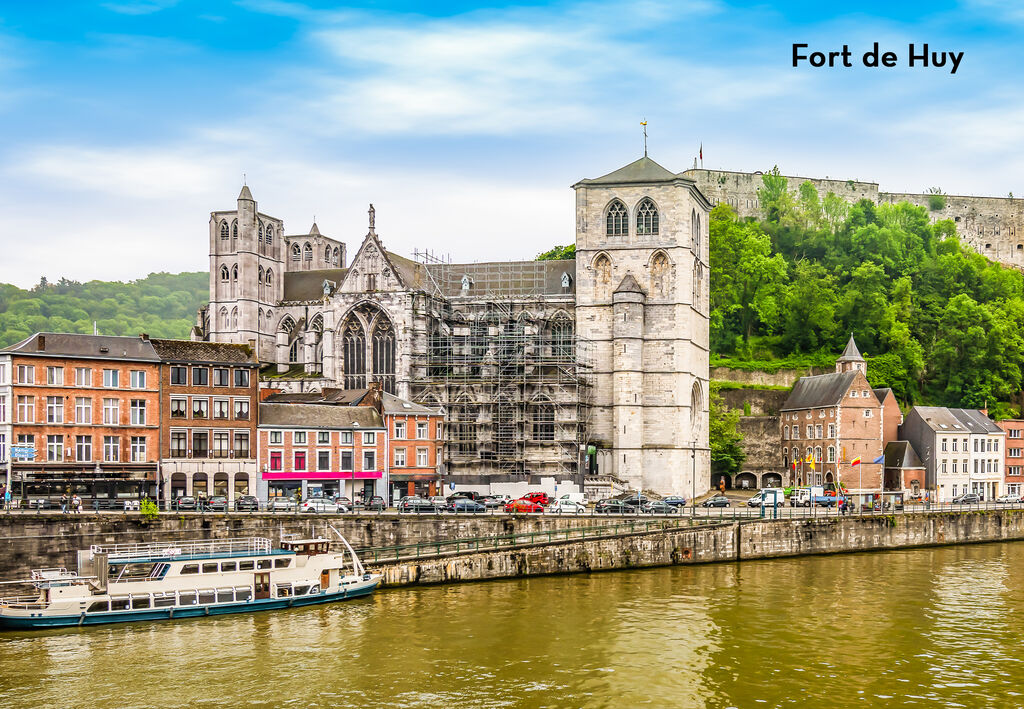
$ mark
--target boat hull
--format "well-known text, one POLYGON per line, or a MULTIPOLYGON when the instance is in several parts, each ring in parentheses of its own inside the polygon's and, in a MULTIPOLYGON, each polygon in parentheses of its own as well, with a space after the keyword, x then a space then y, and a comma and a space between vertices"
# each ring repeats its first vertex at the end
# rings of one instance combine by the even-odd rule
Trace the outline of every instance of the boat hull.
POLYGON ((113 611, 72 615, 47 615, 43 612, 25 615, 9 615, 0 613, 0 630, 56 628, 131 622, 166 620, 276 610, 350 600, 370 595, 380 582, 375 582, 339 592, 270 599, 264 599, 227 603, 139 610, 113 611))

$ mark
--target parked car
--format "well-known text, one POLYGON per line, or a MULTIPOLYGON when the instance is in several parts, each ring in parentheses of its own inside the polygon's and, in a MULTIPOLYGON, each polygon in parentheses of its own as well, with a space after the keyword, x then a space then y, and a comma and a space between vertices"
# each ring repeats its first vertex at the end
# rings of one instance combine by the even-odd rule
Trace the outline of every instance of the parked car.
POLYGON ((641 506, 640 511, 647 514, 657 514, 661 515, 676 514, 680 514, 680 508, 676 506, 669 504, 663 500, 652 500, 641 506))
POLYGON ((1010 495, 1006 494, 996 498, 995 501, 996 503, 1005 504, 1011 504, 1019 502, 1019 497, 1015 495, 1010 495))
POLYGON ((975 493, 965 493, 953 498, 952 503, 955 504, 981 504, 981 499, 979 495, 975 493))
POLYGON ((406 496, 401 499, 397 506, 398 513, 436 513, 440 511, 438 507, 431 501, 417 496, 406 496))
POLYGON ((685 507, 689 501, 685 497, 679 496, 666 496, 662 501, 666 503, 675 507, 685 507))
POLYGON ((586 512, 586 505, 581 502, 565 498, 560 498, 552 503, 548 508, 549 512, 560 514, 582 514, 586 512))
POLYGON ((384 511, 387 507, 386 502, 382 496, 378 495, 374 495, 364 504, 364 509, 372 511, 384 511))
POLYGON ((255 511, 259 511, 259 502, 258 498, 252 495, 241 495, 235 499, 234 507, 235 511, 241 511, 246 510, 255 511))
POLYGON ((635 495, 631 497, 623 499, 622 502, 628 506, 634 508, 639 508, 650 502, 650 498, 643 495, 635 495))
MULTIPOLYGON (((36 499, 28 499, 28 507, 40 510, 48 509, 51 506, 49 501, 45 498, 40 498, 36 499)), ((59 504, 54 504, 53 507, 59 507, 59 504)))
POLYGON ((208 511, 227 511, 229 504, 227 496, 214 496, 205 501, 204 509, 208 511))
POLYGON ((453 513, 483 513, 487 512, 487 507, 481 503, 471 499, 465 498, 456 499, 446 507, 447 511, 453 513))
MULTIPOLYGON (((426 499, 434 505, 434 507, 440 511, 446 510, 449 504, 449 501, 455 501, 450 498, 446 500, 443 496, 433 496, 426 499)), ((454 499, 469 499, 469 498, 456 498, 454 499)))
POLYGON ((479 501, 489 509, 498 509, 504 506, 507 501, 496 496, 487 496, 480 499, 479 501))
POLYGON ((700 503, 702 507, 710 508, 715 507, 731 507, 731 501, 727 497, 720 495, 716 495, 700 503))
POLYGON ((172 509, 180 511, 191 510, 197 510, 197 501, 195 497, 191 496, 179 496, 171 502, 172 509))
POLYGON ((525 498, 522 498, 512 501, 505 505, 504 512, 515 513, 542 513, 544 510, 544 506, 531 500, 525 498))
POLYGON ((476 501, 485 496, 481 493, 474 491, 458 491, 449 496, 449 500, 450 502, 452 497, 460 497, 476 501))
POLYGON ((352 509, 354 506, 351 500, 346 496, 337 495, 332 497, 333 502, 336 504, 341 505, 347 508, 352 509))
POLYGON ((284 496, 271 498, 266 508, 273 511, 294 511, 297 506, 294 498, 290 496, 284 496))
POLYGON ((760 507, 762 504, 762 494, 763 493, 759 492, 753 496, 746 501, 746 505, 750 507, 760 507))
POLYGON ((349 512, 349 508, 344 505, 337 503, 331 498, 320 496, 311 497, 301 503, 300 507, 300 511, 306 513, 332 512, 337 513, 349 512))
POLYGON ((551 502, 551 498, 544 492, 531 492, 524 495, 519 499, 525 499, 540 505, 545 506, 551 502))
POLYGON ((637 508, 628 506, 622 500, 610 499, 605 499, 599 501, 595 507, 595 513, 602 514, 627 514, 636 512, 637 508))

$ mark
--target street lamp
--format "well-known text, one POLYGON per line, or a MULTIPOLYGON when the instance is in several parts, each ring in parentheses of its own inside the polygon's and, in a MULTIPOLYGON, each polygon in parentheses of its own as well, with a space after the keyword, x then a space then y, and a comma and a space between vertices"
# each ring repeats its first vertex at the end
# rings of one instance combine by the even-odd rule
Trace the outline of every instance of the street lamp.
POLYGON ((692 470, 691 471, 691 520, 695 515, 695 458, 697 442, 698 441, 694 440, 691 447, 692 470))

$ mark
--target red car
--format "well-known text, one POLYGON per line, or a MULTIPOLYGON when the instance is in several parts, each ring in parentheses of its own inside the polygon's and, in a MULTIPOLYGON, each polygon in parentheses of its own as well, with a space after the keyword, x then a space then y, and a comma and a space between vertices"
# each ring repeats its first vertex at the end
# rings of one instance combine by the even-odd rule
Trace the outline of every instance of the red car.
POLYGON ((548 505, 551 501, 551 499, 545 492, 532 492, 523 496, 521 499, 530 501, 538 504, 544 506, 548 505))
POLYGON ((506 512, 519 513, 540 513, 544 511, 544 506, 526 498, 522 498, 513 501, 507 504, 504 509, 506 512))

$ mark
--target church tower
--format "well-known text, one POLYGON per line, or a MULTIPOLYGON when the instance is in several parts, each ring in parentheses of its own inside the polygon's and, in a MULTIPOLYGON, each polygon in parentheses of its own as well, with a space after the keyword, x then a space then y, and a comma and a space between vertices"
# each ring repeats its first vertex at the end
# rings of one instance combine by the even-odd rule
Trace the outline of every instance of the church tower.
POLYGON ((711 205, 692 179, 671 172, 646 156, 603 177, 582 180, 573 186, 576 193, 576 324, 582 348, 588 346, 594 376, 591 440, 598 448, 599 473, 616 475, 636 489, 683 495, 706 492, 710 485, 710 460, 708 444, 709 358, 708 259, 708 217, 711 205))
POLYGON ((282 221, 259 212, 248 186, 243 186, 234 211, 212 212, 210 220, 210 300, 207 329, 210 341, 244 344, 251 340, 257 341, 257 355, 264 361, 273 358, 275 341, 272 334, 273 306, 283 298, 283 274, 282 243, 284 232, 282 221))

